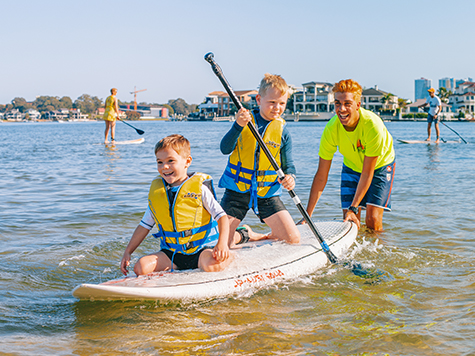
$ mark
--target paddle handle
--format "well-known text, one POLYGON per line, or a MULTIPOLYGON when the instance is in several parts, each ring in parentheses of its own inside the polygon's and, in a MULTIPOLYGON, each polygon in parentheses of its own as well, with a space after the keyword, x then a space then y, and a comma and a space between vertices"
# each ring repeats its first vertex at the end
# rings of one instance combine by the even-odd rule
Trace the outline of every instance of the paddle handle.
MULTIPOLYGON (((319 232, 305 209, 296 193, 292 190, 288 190, 289 194, 306 222, 309 226, 312 232, 319 242, 323 250, 326 254, 328 258, 332 263, 338 263, 336 256, 332 253, 327 244, 319 232)), ((214 72, 220 81, 236 107, 240 110, 243 106, 237 97, 224 75, 221 69, 214 59, 213 53, 209 53, 205 55, 205 60, 209 62, 214 72)), ((267 157, 278 176, 281 179, 285 178, 285 174, 279 166, 274 158, 257 130, 252 122, 248 122, 248 126, 259 145, 267 157)))

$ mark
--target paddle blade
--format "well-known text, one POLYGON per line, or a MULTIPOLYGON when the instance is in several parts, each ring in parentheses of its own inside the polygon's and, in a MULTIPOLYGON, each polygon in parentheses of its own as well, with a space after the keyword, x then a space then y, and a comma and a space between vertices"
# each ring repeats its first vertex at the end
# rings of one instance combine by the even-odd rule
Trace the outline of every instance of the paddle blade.
POLYGON ((144 131, 139 129, 136 129, 136 131, 139 135, 143 135, 144 133, 144 131))
POLYGON ((365 279, 370 280, 369 283, 376 283, 380 282, 384 280, 392 280, 394 279, 389 273, 376 268, 367 268, 359 263, 354 261, 346 262, 344 264, 345 267, 350 268, 352 273, 357 276, 365 279))

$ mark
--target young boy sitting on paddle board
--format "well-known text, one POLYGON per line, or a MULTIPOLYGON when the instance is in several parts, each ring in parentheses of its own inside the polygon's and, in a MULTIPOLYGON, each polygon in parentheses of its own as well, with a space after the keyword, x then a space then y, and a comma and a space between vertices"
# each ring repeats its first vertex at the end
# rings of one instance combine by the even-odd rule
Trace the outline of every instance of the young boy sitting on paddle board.
POLYGON ((124 252, 120 265, 122 272, 126 275, 132 254, 149 233, 156 223, 159 232, 153 236, 160 239, 160 251, 140 258, 134 267, 134 272, 139 275, 166 270, 179 270, 200 268, 205 271, 213 272, 222 270, 231 263, 230 253, 228 245, 229 225, 226 214, 215 198, 215 193, 210 176, 203 173, 187 173, 188 168, 191 164, 190 143, 186 138, 180 135, 171 135, 159 141, 155 147, 155 152, 159 175, 152 182, 148 197, 149 205, 140 223, 135 230, 131 239, 124 252))
MULTIPOLYGON (((237 230, 242 236, 241 242, 268 238, 281 240, 291 243, 298 243, 300 239, 300 234, 290 214, 286 209, 280 198, 282 191, 282 186, 289 190, 295 188, 295 175, 296 171, 291 154, 292 143, 290 135, 281 116, 285 110, 289 92, 288 86, 284 79, 278 75, 265 74, 260 84, 259 92, 256 98, 259 108, 251 112, 245 109, 240 109, 233 125, 223 138, 220 147, 222 154, 231 154, 224 172, 219 182, 219 187, 226 189, 220 204, 226 212, 230 223, 230 231, 234 232, 244 218, 248 210, 252 208, 258 217, 271 228, 270 234, 266 235, 254 233, 247 228, 242 228, 237 230), (250 121, 254 125, 285 174, 285 178, 280 182, 278 176, 267 157, 258 144, 247 125, 250 121)), ((230 242, 235 238, 230 235, 230 242)))

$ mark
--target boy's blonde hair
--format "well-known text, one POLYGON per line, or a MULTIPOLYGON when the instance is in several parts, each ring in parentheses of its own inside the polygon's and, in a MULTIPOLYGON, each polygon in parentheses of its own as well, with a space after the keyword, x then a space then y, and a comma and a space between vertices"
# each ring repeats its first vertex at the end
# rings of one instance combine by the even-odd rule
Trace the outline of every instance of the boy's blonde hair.
POLYGON ((190 142, 184 136, 177 134, 172 134, 160 140, 155 146, 155 151, 154 149, 155 155, 159 151, 165 149, 170 148, 174 150, 181 156, 185 158, 189 157, 191 152, 190 147, 190 142))
POLYGON ((117 92, 118 91, 117 88, 112 88, 111 87, 110 92, 112 95, 114 91, 117 92))
POLYGON ((345 79, 347 80, 342 80, 337 83, 333 86, 332 91, 333 93, 340 92, 344 93, 346 92, 353 93, 355 102, 360 102, 361 100, 362 93, 363 89, 359 83, 351 79, 345 79))
POLYGON ((289 88, 285 80, 279 75, 275 75, 267 73, 266 73, 260 83, 259 90, 259 95, 263 97, 270 88, 274 88, 280 91, 281 94, 284 95, 289 93, 289 88))

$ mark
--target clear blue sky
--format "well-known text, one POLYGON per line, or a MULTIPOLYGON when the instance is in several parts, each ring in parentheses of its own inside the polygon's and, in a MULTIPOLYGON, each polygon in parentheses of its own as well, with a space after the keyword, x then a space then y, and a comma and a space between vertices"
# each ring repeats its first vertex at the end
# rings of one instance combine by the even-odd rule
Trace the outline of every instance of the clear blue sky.
POLYGON ((211 50, 234 90, 255 89, 265 72, 283 75, 289 84, 298 85, 311 81, 333 82, 351 77, 367 88, 375 86, 407 99, 414 100, 414 80, 421 77, 432 79, 432 86, 438 87, 438 79, 445 77, 465 78, 475 76, 475 27, 473 23, 475 1, 422 1, 280 0, 201 1, 197 0, 77 0, 1 0, 0 42, 2 47, 0 103, 8 103, 15 97, 22 97, 31 102, 38 95, 69 96, 73 100, 85 93, 102 98, 108 96, 110 87, 117 87, 119 100, 131 101, 133 88, 148 90, 138 94, 138 101, 162 103, 181 97, 189 103, 200 103, 208 92, 223 89, 203 56, 211 50))

